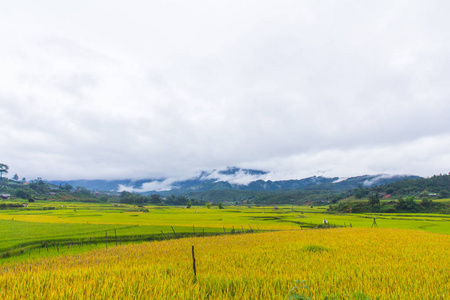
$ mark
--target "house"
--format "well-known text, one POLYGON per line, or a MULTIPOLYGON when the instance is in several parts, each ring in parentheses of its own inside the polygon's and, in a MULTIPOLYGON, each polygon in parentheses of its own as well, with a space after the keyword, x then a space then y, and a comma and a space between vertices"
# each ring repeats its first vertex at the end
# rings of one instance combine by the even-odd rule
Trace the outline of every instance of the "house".
POLYGON ((3 200, 6 200, 11 199, 11 195, 9 194, 0 194, 0 198, 3 200))

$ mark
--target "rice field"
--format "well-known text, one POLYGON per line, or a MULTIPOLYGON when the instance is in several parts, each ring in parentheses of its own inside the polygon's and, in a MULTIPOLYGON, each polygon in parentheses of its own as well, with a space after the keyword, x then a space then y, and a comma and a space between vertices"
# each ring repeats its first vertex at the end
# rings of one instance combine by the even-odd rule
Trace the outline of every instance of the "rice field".
POLYGON ((199 207, 186 208, 100 204, 43 202, 31 203, 28 208, 4 210, 0 212, 0 260, 0 295, 6 299, 279 299, 416 299, 450 299, 450 216, 439 214, 353 214, 331 215, 325 213, 326 207, 285 206, 277 207, 227 207, 223 209, 199 207), (331 229, 307 230, 321 225, 324 218, 331 223, 331 229), (197 277, 193 274, 192 245, 195 249, 197 277), (172 239, 194 234, 202 237, 172 239), (378 228, 372 228, 373 218, 377 221, 378 228), (207 236, 225 232, 229 235, 207 236), (262 233, 241 234, 249 231, 262 233))
POLYGON ((105 239, 114 244, 132 242, 165 239, 202 233, 209 234, 254 231, 300 230, 317 227, 325 219, 334 226, 358 228, 371 227, 375 217, 379 228, 413 229, 446 234, 450 233, 450 216, 439 214, 353 214, 331 215, 324 213, 327 207, 287 206, 276 207, 239 207, 231 206, 224 209, 197 207, 192 208, 147 206, 143 207, 120 204, 119 205, 39 201, 31 204, 26 208, 12 209, 0 211, 0 264, 13 260, 18 260, 29 257, 34 258, 59 255, 90 250, 97 248, 105 248, 105 239), (46 251, 39 251, 44 247, 46 251))
POLYGON ((335 228, 323 230, 299 230, 180 239, 121 246, 74 255, 24 261, 17 263, 6 263, 0 267, 0 294, 3 299, 286 299, 290 296, 299 295, 313 299, 450 299, 450 235, 410 230, 371 228, 335 228), (193 272, 192 245, 195 251, 197 277, 193 272))

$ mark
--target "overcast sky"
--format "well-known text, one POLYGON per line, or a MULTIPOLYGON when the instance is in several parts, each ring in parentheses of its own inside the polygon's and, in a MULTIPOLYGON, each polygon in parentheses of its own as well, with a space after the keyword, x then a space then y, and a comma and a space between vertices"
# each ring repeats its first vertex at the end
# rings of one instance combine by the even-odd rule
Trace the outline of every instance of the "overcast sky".
POLYGON ((271 171, 270 179, 301 178, 315 175, 330 176, 348 176, 385 173, 428 175, 450 172, 450 6, 448 1, 234 1, 99 1, 15 0, 0 4, 0 162, 10 165, 9 178, 16 172, 22 178, 68 179, 171 178, 189 177, 199 171, 236 166, 271 171))

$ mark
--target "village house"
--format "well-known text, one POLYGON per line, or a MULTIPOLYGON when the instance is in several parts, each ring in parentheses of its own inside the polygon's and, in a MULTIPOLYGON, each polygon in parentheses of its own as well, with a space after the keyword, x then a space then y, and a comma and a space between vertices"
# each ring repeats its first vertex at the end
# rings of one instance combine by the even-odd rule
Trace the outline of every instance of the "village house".
POLYGON ((6 200, 11 199, 11 195, 9 194, 0 194, 0 198, 3 200, 6 200))

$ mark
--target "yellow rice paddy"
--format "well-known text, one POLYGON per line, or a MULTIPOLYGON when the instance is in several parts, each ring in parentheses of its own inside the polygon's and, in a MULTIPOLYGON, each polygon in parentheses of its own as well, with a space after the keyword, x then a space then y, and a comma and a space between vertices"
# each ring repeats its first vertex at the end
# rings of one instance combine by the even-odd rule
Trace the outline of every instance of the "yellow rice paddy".
POLYGON ((310 291, 305 288, 296 291, 314 299, 362 299, 360 295, 373 299, 450 299, 450 235, 437 234, 415 231, 387 229, 348 229, 339 229, 291 231, 181 239, 110 248, 77 255, 7 264, 0 267, 0 296, 4 299, 286 299, 291 288, 295 286, 294 280, 304 280, 310 291), (197 265, 197 278, 193 276, 191 245, 194 245, 197 265))

